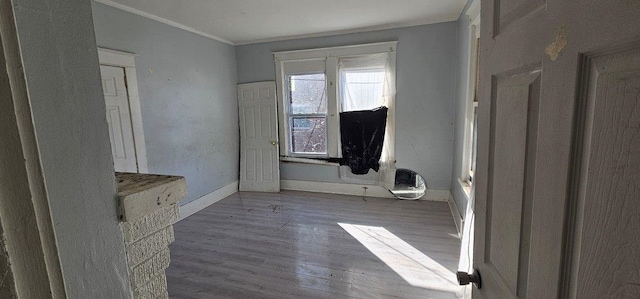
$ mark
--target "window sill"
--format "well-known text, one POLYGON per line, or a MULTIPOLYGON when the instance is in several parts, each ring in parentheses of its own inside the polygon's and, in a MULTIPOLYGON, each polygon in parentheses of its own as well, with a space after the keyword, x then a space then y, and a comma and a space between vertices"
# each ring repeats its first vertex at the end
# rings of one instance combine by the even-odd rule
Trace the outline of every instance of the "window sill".
POLYGON ((296 157, 284 156, 280 156, 280 161, 286 162, 290 162, 308 164, 322 165, 329 166, 339 166, 339 164, 337 163, 319 160, 306 158, 296 157))
POLYGON ((467 201, 470 199, 472 190, 472 187, 469 181, 462 179, 458 179, 460 185, 467 200, 467 201))

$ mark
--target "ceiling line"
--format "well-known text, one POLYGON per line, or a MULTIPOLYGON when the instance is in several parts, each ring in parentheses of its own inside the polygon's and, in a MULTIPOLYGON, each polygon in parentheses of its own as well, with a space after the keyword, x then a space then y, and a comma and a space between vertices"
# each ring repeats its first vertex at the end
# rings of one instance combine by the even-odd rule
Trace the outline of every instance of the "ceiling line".
POLYGON ((416 26, 434 24, 454 21, 458 21, 458 12, 450 16, 436 19, 424 20, 383 25, 365 27, 353 29, 348 29, 324 32, 304 34, 287 36, 268 38, 240 41, 233 43, 237 46, 261 43, 273 42, 291 40, 309 38, 324 37, 338 35, 358 33, 377 31, 395 29, 416 26))
POLYGON ((229 45, 236 46, 233 42, 201 31, 191 27, 175 22, 153 14, 146 12, 115 2, 111 0, 93 0, 93 1, 125 11, 131 13, 150 19, 163 23, 170 26, 174 27, 193 33, 200 35, 204 37, 218 41, 229 45))
POLYGON ((426 19, 399 23, 365 27, 324 32, 295 35, 267 38, 255 39, 233 42, 217 36, 207 33, 186 25, 181 24, 153 14, 134 8, 121 4, 112 0, 93 0, 93 1, 143 17, 160 22, 164 24, 190 32, 211 39, 230 45, 235 46, 247 45, 251 44, 273 42, 309 38, 324 37, 336 35, 359 33, 402 28, 416 26, 440 23, 458 20, 465 7, 463 6, 460 12, 442 18, 426 20, 426 19))

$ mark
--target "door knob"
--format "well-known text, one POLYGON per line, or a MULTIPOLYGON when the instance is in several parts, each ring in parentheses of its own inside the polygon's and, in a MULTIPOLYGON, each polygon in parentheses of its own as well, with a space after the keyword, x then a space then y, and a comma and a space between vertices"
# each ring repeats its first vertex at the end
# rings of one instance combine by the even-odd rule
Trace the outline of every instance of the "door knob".
POLYGON ((271 141, 272 146, 273 145, 276 145, 278 143, 275 141, 271 141))
POLYGON ((456 275, 457 275, 457 279, 460 285, 468 285, 469 283, 473 283, 479 290, 481 287, 481 277, 479 271, 475 270, 474 271, 471 275, 465 272, 458 271, 456 275))

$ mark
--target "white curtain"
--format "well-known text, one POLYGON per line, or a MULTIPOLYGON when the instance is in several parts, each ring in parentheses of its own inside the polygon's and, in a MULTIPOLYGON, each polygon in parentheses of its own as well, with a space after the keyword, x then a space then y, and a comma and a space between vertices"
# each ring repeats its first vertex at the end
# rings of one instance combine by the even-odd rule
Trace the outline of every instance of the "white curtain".
MULTIPOLYGON (((355 57, 345 57, 338 59, 340 112, 363 110, 367 110, 382 106, 388 107, 385 137, 378 175, 376 180, 379 185, 389 189, 394 187, 396 165, 395 152, 395 68, 391 56, 387 53, 355 57)), ((350 173, 348 167, 342 166, 340 170, 341 177, 349 181, 360 183, 364 181, 370 182, 371 175, 366 175, 364 180, 350 173)))

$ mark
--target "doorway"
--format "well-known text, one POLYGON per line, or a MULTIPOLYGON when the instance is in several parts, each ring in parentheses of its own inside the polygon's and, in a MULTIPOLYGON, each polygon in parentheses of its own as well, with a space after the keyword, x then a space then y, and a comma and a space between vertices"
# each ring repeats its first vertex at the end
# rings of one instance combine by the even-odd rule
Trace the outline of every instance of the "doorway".
POLYGON ((135 64, 135 54, 106 49, 98 48, 103 91, 105 99, 108 126, 115 171, 121 172, 148 173, 146 154, 146 150, 137 82, 135 64))

